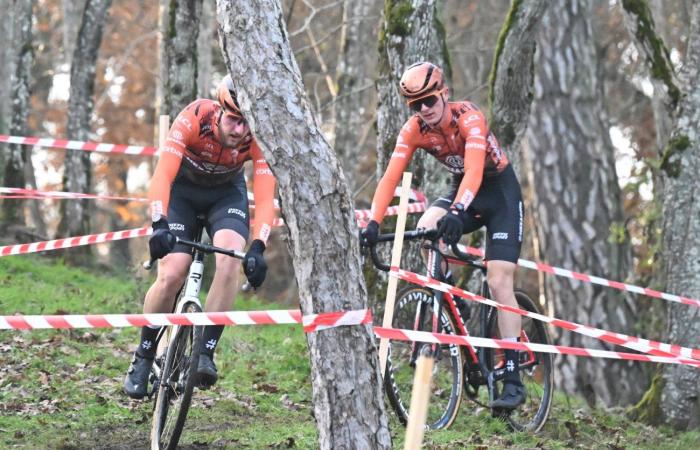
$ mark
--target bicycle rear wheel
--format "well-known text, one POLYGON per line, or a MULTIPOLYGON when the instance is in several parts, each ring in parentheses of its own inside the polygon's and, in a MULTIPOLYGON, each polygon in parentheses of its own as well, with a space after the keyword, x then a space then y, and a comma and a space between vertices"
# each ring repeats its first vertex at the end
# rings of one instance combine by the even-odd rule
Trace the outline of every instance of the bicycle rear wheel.
MULTIPOLYGON (((154 411, 151 432, 151 449, 175 449, 181 435, 189 408, 194 387, 196 383, 196 373, 202 340, 203 326, 177 326, 174 336, 170 335, 170 341, 168 345, 164 364, 162 368, 154 411)), ((201 312, 201 308, 194 302, 185 303, 182 313, 194 313, 201 312)))
MULTIPOLYGON (((433 368, 430 400, 425 424, 431 429, 442 429, 450 426, 456 417, 462 397, 462 391, 464 356, 460 345, 439 345, 433 368)), ((384 380, 389 401, 401 423, 405 426, 408 419, 415 368, 415 360, 417 356, 426 352, 429 354, 432 344, 417 342, 390 340, 384 380)), ((399 294, 392 324, 392 328, 432 332, 433 300, 434 292, 428 289, 419 287, 409 287, 399 294)), ((453 335, 455 328, 453 318, 443 308, 441 312, 439 332, 453 335)))
MULTIPOLYGON (((526 397, 526 402, 507 416, 507 420, 513 429, 520 431, 538 432, 546 421, 550 410, 553 392, 553 363, 551 354, 528 351, 520 351, 519 355, 520 375, 527 392, 526 397)), ((526 336, 528 342, 547 344, 552 344, 545 322, 526 317, 522 317, 521 343, 526 336)), ((496 370, 497 377, 495 397, 503 389, 503 382, 498 379, 499 370, 503 364, 503 352, 497 349, 485 349, 486 360, 489 370, 496 370)), ((520 308, 527 311, 540 313, 535 304, 525 293, 516 291, 515 296, 520 308)), ((500 338, 497 311, 493 310, 490 315, 488 325, 488 336, 494 338, 500 338)))

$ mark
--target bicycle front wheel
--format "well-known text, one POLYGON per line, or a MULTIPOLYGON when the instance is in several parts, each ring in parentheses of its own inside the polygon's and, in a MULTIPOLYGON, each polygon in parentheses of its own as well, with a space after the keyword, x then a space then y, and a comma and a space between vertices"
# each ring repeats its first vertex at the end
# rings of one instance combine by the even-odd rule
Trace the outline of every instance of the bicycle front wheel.
MULTIPOLYGON (((193 390, 196 383, 196 373, 202 340, 203 326, 178 326, 168 345, 164 364, 162 368, 154 411, 151 433, 151 449, 175 449, 181 435, 191 401, 193 390)), ((194 313, 201 312, 201 308, 195 303, 191 302, 186 304, 181 312, 188 313, 194 313)))
MULTIPOLYGON (((432 376, 431 391, 426 421, 426 425, 431 429, 442 429, 450 426, 457 415, 462 396, 464 357, 461 346, 444 344, 437 347, 432 376)), ((390 340, 384 380, 388 398, 392 407, 403 425, 407 424, 417 355, 429 354, 434 344, 394 340, 390 340)), ((442 308, 439 320, 439 328, 434 331, 432 325, 434 301, 434 292, 428 289, 419 287, 409 287, 399 294, 392 324, 393 328, 454 334, 455 330, 453 318, 442 308)))
MULTIPOLYGON (((507 416, 508 421, 512 428, 518 431, 526 431, 536 432, 540 430, 546 421, 550 410, 553 391, 553 367, 552 354, 522 350, 519 354, 520 375, 526 390, 526 402, 507 416)), ((529 342, 545 344, 552 344, 545 322, 522 316, 522 323, 521 342, 529 342)), ((489 370, 495 370, 497 375, 496 391, 495 396, 502 390, 503 386, 497 374, 502 371, 503 362, 503 351, 496 349, 485 349, 489 370)), ((515 295, 519 308, 531 312, 539 313, 538 309, 535 304, 525 293, 516 291, 515 295)), ((500 338, 497 311, 493 310, 490 315, 488 325, 488 336, 494 338, 500 338)))

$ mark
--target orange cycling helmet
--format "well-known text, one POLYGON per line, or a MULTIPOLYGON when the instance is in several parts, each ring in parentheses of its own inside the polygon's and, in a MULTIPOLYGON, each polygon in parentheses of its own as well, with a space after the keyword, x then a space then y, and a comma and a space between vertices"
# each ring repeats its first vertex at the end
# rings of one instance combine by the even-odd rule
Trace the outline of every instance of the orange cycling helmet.
POLYGON ((419 62, 410 66, 403 74, 400 80, 400 92, 409 102, 435 93, 444 88, 444 79, 442 70, 434 64, 427 62, 419 62))
POLYGON ((227 74, 220 83, 217 89, 218 101, 226 113, 238 116, 242 116, 232 81, 231 76, 227 74))

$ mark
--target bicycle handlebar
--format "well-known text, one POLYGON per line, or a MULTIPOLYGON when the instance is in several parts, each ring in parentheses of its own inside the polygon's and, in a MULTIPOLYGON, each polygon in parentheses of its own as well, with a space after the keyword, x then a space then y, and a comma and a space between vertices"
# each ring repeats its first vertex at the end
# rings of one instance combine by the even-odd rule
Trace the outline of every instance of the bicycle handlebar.
MULTIPOLYGON (((386 272, 390 271, 390 266, 382 262, 376 250, 376 243, 390 242, 395 239, 395 233, 379 234, 375 243, 371 245, 365 243, 360 233, 360 241, 361 247, 369 248, 371 258, 376 268, 386 272)), ((404 240, 426 239, 434 242, 438 239, 437 234, 437 229, 424 229, 421 228, 409 231, 404 234, 404 240)), ((459 249, 458 244, 453 244, 450 248, 457 259, 470 265, 477 268, 484 268, 483 263, 477 260, 474 256, 464 253, 459 249)), ((443 254, 437 249, 436 250, 444 257, 448 256, 443 254)))
MULTIPOLYGON (((244 252, 233 250, 228 250, 215 246, 192 241, 180 238, 176 236, 176 243, 182 244, 196 249, 208 254, 213 253, 219 253, 239 259, 243 260, 245 256, 244 252)), ((156 260, 157 259, 151 259, 142 264, 143 268, 147 270, 151 269, 156 260)))

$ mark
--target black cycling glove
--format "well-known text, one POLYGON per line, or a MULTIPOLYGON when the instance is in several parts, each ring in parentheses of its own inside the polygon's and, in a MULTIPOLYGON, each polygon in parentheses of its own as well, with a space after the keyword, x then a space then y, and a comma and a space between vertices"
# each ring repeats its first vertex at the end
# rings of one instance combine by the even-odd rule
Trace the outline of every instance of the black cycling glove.
POLYGON ((371 220, 361 234, 362 238, 361 243, 362 246, 371 246, 376 244, 379 232, 379 224, 375 220, 371 220))
POLYGON ((152 223, 153 233, 149 241, 149 247, 151 258, 152 260, 159 259, 165 256, 173 250, 176 243, 176 239, 174 235, 170 230, 167 220, 165 218, 161 218, 157 221, 152 223))
POLYGON ((263 256, 265 245, 261 240, 256 239, 251 244, 244 258, 243 262, 244 272, 249 282, 254 288, 258 288, 263 282, 265 278, 267 270, 267 265, 263 256))
POLYGON ((448 245, 454 245, 459 241, 463 233, 463 224, 459 215, 459 211, 455 209, 452 209, 440 219, 437 224, 438 228, 438 237, 442 237, 443 241, 448 245))

